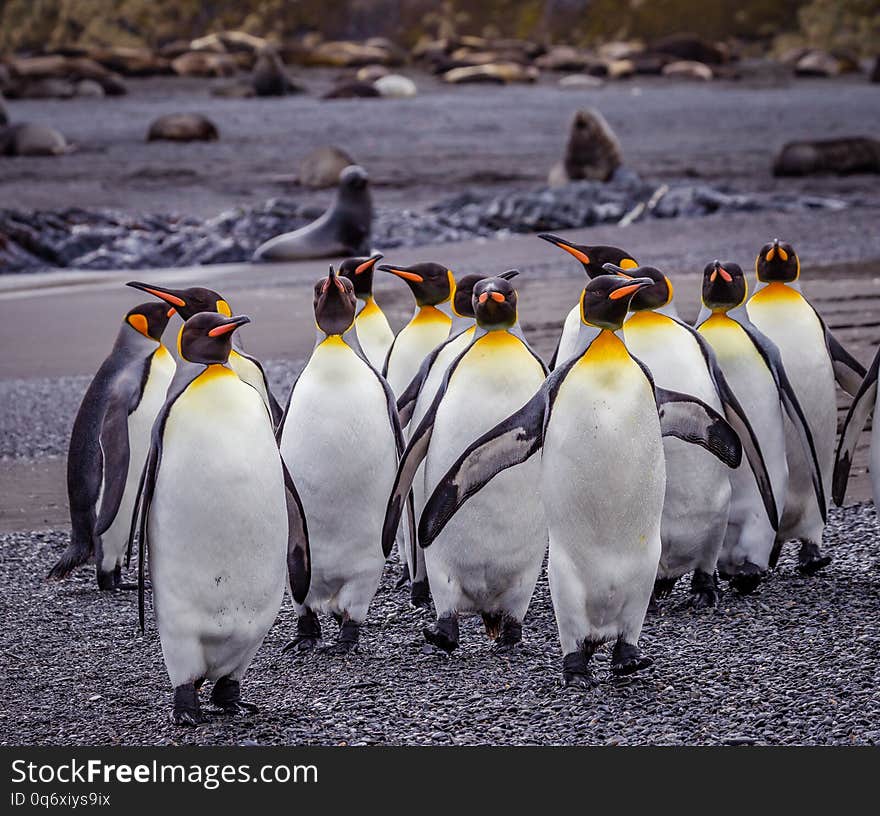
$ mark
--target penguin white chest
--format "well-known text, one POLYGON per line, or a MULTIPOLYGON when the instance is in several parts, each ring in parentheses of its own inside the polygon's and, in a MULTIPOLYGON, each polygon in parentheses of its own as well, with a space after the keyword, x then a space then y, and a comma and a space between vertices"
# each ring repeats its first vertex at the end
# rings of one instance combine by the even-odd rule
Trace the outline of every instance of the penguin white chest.
POLYGON ((240 354, 233 349, 229 357, 229 364, 232 369, 243 382, 254 388, 263 400, 267 408, 270 412, 268 416, 271 425, 271 416, 270 401, 266 386, 265 379, 261 370, 258 365, 248 358, 240 354))
POLYGON ((388 352, 394 340, 394 335, 384 314, 374 300, 370 297, 357 315, 355 323, 358 340, 367 358, 373 367, 381 372, 388 352))
POLYGON ((278 613, 285 585, 288 522, 282 466, 264 404, 257 392, 224 367, 212 366, 184 391, 171 408, 164 428, 162 453, 148 523, 150 565, 157 622, 169 673, 174 686, 200 676, 212 678, 244 671, 278 613))
POLYGON ((386 379, 397 397, 402 393, 413 379, 425 357, 438 345, 448 337, 451 324, 451 318, 435 307, 422 307, 417 314, 400 332, 391 351, 386 379))
POLYGON ((581 306, 579 301, 568 313, 564 322, 556 359, 556 365, 557 367, 567 360, 575 353, 581 324, 581 306))

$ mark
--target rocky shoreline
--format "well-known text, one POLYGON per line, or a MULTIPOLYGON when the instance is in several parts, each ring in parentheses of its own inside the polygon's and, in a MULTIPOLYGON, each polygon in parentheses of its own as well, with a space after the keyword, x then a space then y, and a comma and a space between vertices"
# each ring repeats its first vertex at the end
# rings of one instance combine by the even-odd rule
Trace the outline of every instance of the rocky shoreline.
MULTIPOLYGON (((645 182, 634 173, 623 170, 609 183, 582 181, 555 188, 548 187, 492 192, 470 189, 421 210, 378 208, 374 215, 372 245, 381 250, 540 231, 569 229, 604 224, 625 224, 643 218, 697 217, 716 213, 769 210, 785 212, 812 209, 840 209, 861 204, 860 200, 792 193, 738 193, 705 184, 660 184, 645 182)), ((303 204, 291 198, 274 198, 256 206, 230 209, 208 220, 173 214, 128 214, 116 211, 73 208, 50 211, 0 210, 0 270, 7 272, 32 272, 54 267, 96 270, 174 267, 249 261, 256 247, 275 235, 302 227, 319 216, 323 210, 311 203, 303 204)))

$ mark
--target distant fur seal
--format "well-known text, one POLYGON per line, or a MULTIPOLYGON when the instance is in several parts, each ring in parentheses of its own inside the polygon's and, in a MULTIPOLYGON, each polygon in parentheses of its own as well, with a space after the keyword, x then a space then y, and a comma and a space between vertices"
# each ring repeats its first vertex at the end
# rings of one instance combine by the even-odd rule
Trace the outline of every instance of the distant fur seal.
POLYGON ((53 128, 44 125, 29 123, 20 123, 0 128, 0 156, 42 156, 61 155, 71 152, 74 148, 68 144, 63 135, 53 128))
POLYGON ((366 255, 370 255, 370 237, 373 210, 366 171, 358 165, 352 165, 342 170, 336 195, 329 208, 315 221, 295 231, 278 236, 261 245, 254 254, 253 261, 286 261, 315 258, 366 255))
POLYGON ((774 176, 798 176, 827 173, 834 173, 842 175, 856 173, 880 173, 880 141, 865 136, 824 140, 791 142, 786 144, 775 159, 773 170, 774 176))
POLYGON ((608 123, 599 111, 593 108, 587 108, 577 112, 572 123, 564 159, 551 169, 548 181, 551 186, 559 186, 573 180, 590 180, 607 181, 622 163, 622 155, 619 141, 608 123))
POLYGON ((292 81, 288 75, 283 62, 277 51, 272 46, 265 46, 259 50, 256 62, 253 69, 251 80, 254 91, 257 96, 282 96, 288 94, 303 92, 303 88, 292 81))
POLYGON ((3 97, 2 93, 0 93, 0 127, 8 124, 9 120, 7 111, 5 105, 5 101, 3 97))
POLYGON ((213 141, 219 138, 218 128, 208 119, 200 114, 186 113, 175 113, 161 116, 150 125, 146 141, 164 140, 177 141, 213 141))
POLYGON ((300 185, 311 188, 327 188, 336 186, 339 182, 341 173, 346 167, 356 164, 352 157, 345 151, 338 147, 331 145, 325 145, 314 149, 302 159, 299 165, 297 177, 300 185))

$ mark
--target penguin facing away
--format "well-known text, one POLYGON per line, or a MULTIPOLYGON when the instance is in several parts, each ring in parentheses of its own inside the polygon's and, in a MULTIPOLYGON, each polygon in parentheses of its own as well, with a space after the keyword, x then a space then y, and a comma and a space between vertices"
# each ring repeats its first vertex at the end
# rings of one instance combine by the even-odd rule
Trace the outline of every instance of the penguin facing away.
MULTIPOLYGON (((637 268, 638 264, 630 253, 618 247, 602 245, 589 246, 576 244, 553 234, 541 233, 538 237, 567 252, 580 262, 589 279, 605 274, 604 263, 611 263, 624 270, 637 268)), ((560 338, 549 364, 551 372, 559 364, 566 361, 574 352, 582 326, 580 298, 566 316, 560 338)))
MULTIPOLYGON (((823 493, 827 496, 831 490, 836 424, 835 381, 851 395, 856 395, 865 372, 864 367, 847 353, 800 290, 800 262, 793 246, 777 239, 761 248, 754 265, 759 286, 746 305, 748 317, 756 327, 776 344, 793 388, 805 415, 813 439, 822 476, 823 493)), ((794 539, 800 542, 797 570, 810 576, 825 567, 832 559, 822 553, 821 546, 825 523, 825 510, 816 506, 812 481, 812 470, 797 432, 787 417, 785 421, 786 448, 789 476, 784 510, 770 562, 771 567, 775 565, 783 543, 794 539)))
POLYGON ((373 293, 373 276, 375 264, 384 257, 380 254, 375 254, 368 258, 348 258, 340 264, 338 274, 352 281, 358 302, 358 309, 355 321, 355 326, 359 343, 371 365, 378 370, 382 369, 387 354, 394 340, 394 334, 384 313, 376 302, 373 293))
MULTIPOLYGON (((690 326, 660 309, 669 305, 673 296, 673 287, 667 276, 654 267, 645 266, 626 271, 607 263, 605 271, 625 277, 648 277, 654 284, 638 291, 630 302, 630 315, 622 329, 628 350, 650 369, 654 382, 664 388, 693 395, 723 414, 739 434, 752 478, 756 481, 767 519, 774 528, 778 525, 778 512, 764 458, 756 435, 747 415, 724 377, 710 345, 690 326)), ((731 492, 730 472, 722 463, 705 451, 674 438, 666 438, 663 443, 667 475, 661 534, 662 550, 655 589, 655 599, 666 596, 683 574, 693 571, 690 604, 696 608, 714 607, 719 599, 714 576, 728 521, 731 492)))
MULTIPOLYGON (((428 578, 433 593, 438 622, 424 629, 425 640, 448 653, 458 647, 459 633, 458 619, 461 614, 480 613, 496 649, 507 650, 519 644, 524 620, 548 543, 540 498, 534 487, 540 477, 540 461, 530 460, 501 474, 462 508, 424 552, 428 578)), ((398 498, 408 492, 414 477, 419 478, 424 461, 423 490, 428 496, 462 450, 512 412, 520 408, 536 393, 548 370, 526 342, 517 320, 517 293, 507 272, 505 276, 477 281, 472 295, 477 327, 466 347, 447 368, 430 406, 412 434, 400 467, 385 526, 385 540, 391 540, 399 520, 396 513, 402 506, 398 498)))
MULTIPOLYGON (((405 435, 407 426, 416 429, 433 401, 447 368, 470 343, 476 327, 474 321, 475 315, 472 301, 474 286, 486 276, 475 274, 463 276, 457 283, 451 305, 453 315, 449 338, 434 349, 423 361, 416 375, 397 400, 397 408, 405 435)), ((404 567, 397 586, 403 586, 410 580, 410 601, 414 607, 428 607, 430 599, 430 593, 422 548, 406 547, 404 567), (411 561, 415 557, 415 567, 411 561)), ((416 519, 424 504, 424 470, 422 466, 414 479, 412 491, 414 514, 416 519)), ((512 277, 514 271, 504 274, 512 277)))
POLYGON ((393 484, 403 441, 391 388, 368 361, 358 343, 354 329, 357 300, 350 279, 338 276, 331 266, 329 275, 316 283, 314 302, 317 337, 313 354, 293 386, 278 434, 281 453, 288 467, 297 474, 297 484, 309 530, 311 553, 311 586, 306 598, 296 599, 297 635, 284 649, 302 653, 317 647, 322 636, 318 612, 332 613, 340 626, 337 642, 328 650, 342 654, 355 647, 391 547, 382 540, 382 525, 385 502, 393 484))
MULTIPOLYGON (((776 506, 780 510, 784 510, 789 468, 786 460, 784 416, 790 420, 810 465, 815 502, 822 514, 826 504, 820 470, 810 428, 784 367, 778 348, 750 322, 743 306, 748 296, 748 284, 741 268, 736 263, 715 261, 704 268, 702 288, 702 310, 695 327, 712 347, 718 363, 750 418, 764 457, 776 506)), ((752 592, 768 569, 777 532, 768 518, 759 487, 750 473, 741 467, 730 473, 732 495, 728 524, 719 560, 719 573, 741 592, 752 592)))
MULTIPOLYGON (((178 290, 140 282, 133 281, 125 284, 159 298, 175 308, 184 322, 196 314, 202 312, 215 312, 228 317, 233 314, 227 301, 217 292, 201 287, 194 287, 178 290)), ((270 412, 273 428, 280 421, 282 410, 271 391, 260 361, 245 352, 240 339, 234 334, 232 351, 229 358, 229 364, 234 372, 244 381, 256 389, 262 396, 270 412)))
POLYGON ((84 396, 74 423, 68 452, 67 477, 71 524, 71 543, 49 573, 49 579, 62 579, 91 558, 95 559, 98 585, 102 591, 128 587, 121 583, 121 563, 127 547, 130 522, 139 479, 149 449, 151 429, 175 370, 175 361, 160 340, 174 309, 162 303, 151 302, 137 306, 127 313, 110 354, 101 365, 84 396))
POLYGON ((192 726, 203 721, 198 692, 205 679, 214 681, 211 699, 221 714, 256 711, 255 706, 241 701, 240 682, 279 611, 286 584, 296 602, 305 599, 311 581, 308 533, 296 487, 280 456, 260 393, 236 376, 228 364, 233 332, 250 320, 246 316, 230 317, 214 312, 201 312, 187 320, 180 337, 181 363, 153 428, 151 450, 143 473, 130 536, 139 535, 139 604, 142 629, 144 616, 144 566, 148 552, 156 621, 169 678, 174 689, 173 723, 192 726))
MULTIPOLYGON (((878 370, 880 370, 880 349, 878 349, 846 416, 836 454, 833 475, 833 498, 836 505, 843 506, 847 485, 858 439, 870 415, 877 416, 878 392, 878 370)), ((875 420, 872 424, 869 465, 875 506, 880 505, 880 423, 875 420)))
POLYGON ((451 305, 455 291, 455 279, 451 270, 440 264, 427 262, 405 267, 386 265, 379 266, 378 270, 388 272, 405 281, 414 295, 416 307, 412 318, 396 337, 383 366, 382 372, 396 396, 402 394, 418 371, 423 359, 450 335, 453 316, 451 305))
MULTIPOLYGON (((577 352, 546 379, 536 395, 526 405, 469 445, 438 483, 419 521, 419 544, 429 547, 458 509, 501 472, 526 461, 542 448, 540 488, 549 535, 549 580, 563 654, 563 677, 567 685, 592 686, 589 659, 600 643, 615 639, 611 671, 622 675, 650 666, 637 645, 660 558, 660 526, 666 480, 661 436, 673 435, 709 449, 730 467, 738 467, 743 453, 738 436, 724 418, 698 398, 654 387, 649 370, 632 357, 618 336, 632 295, 655 282, 649 278, 633 279, 607 275, 592 280, 584 290, 581 303, 583 329, 577 352)), ((404 497, 398 491, 391 500, 399 507, 404 497)))

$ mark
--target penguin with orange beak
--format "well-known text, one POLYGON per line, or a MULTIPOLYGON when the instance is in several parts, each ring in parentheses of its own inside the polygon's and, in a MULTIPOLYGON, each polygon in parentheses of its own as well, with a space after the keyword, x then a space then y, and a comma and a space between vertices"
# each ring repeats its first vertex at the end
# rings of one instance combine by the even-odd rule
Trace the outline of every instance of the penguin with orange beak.
POLYGON ((49 579, 60 580, 91 558, 96 562, 98 587, 102 590, 129 588, 121 582, 121 565, 127 547, 132 511, 140 477, 150 444, 150 432, 176 368, 173 358, 160 340, 174 309, 162 303, 150 302, 135 307, 126 314, 112 351, 102 364, 85 394, 74 423, 68 452, 67 477, 71 525, 71 543, 49 573, 49 579))
MULTIPOLYGON (((127 285, 157 297, 176 309, 184 322, 196 314, 203 312, 215 312, 227 317, 233 314, 228 303, 218 292, 202 287, 192 287, 184 289, 174 289, 152 284, 130 281, 127 285)), ((237 334, 233 336, 233 346, 229 359, 229 364, 242 381, 248 383, 260 393, 271 416, 272 426, 276 427, 281 418, 282 410, 270 389, 262 364, 254 357, 245 352, 241 341, 237 334)))
POLYGON ((340 276, 348 278, 352 282, 358 302, 358 307, 355 325, 359 344, 373 367, 381 371, 390 348, 394 341, 394 334, 385 315, 377 303, 373 295, 373 283, 375 264, 384 257, 380 253, 367 258, 348 258, 340 264, 338 272, 340 276))

